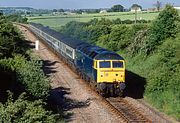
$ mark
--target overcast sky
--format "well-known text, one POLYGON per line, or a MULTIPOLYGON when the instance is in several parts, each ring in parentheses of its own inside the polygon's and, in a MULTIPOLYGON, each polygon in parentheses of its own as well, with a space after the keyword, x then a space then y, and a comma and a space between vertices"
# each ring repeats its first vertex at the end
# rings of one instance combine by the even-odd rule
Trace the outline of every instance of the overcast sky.
MULTIPOLYGON (((89 8, 109 8, 116 4, 120 4, 124 6, 126 8, 130 8, 130 6, 134 3, 136 3, 140 5, 144 8, 148 8, 153 7, 153 4, 156 3, 157 0, 0 0, 0 7, 20 7, 28 7, 46 9, 51 9, 55 8, 60 9, 58 8, 68 9, 72 9, 89 8)), ((159 0, 164 6, 166 3, 170 3, 174 5, 175 6, 180 6, 180 0, 159 0)))

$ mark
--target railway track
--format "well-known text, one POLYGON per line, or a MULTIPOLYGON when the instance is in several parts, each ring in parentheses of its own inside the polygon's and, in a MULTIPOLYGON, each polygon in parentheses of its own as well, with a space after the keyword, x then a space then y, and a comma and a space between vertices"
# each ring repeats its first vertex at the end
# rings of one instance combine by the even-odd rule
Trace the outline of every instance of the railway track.
MULTIPOLYGON (((98 100, 99 98, 105 106, 106 105, 118 118, 122 119, 121 122, 132 123, 150 123, 151 121, 147 118, 144 116, 139 112, 130 104, 125 100, 122 98, 115 98, 109 97, 111 98, 106 98, 100 97, 98 93, 94 91, 94 87, 93 90, 88 83, 87 81, 86 84, 89 89, 90 87, 91 89, 93 94, 94 93, 98 96, 98 100)), ((27 25, 17 24, 24 27, 28 30, 29 30, 27 25)), ((45 44, 48 48, 49 50, 52 49, 50 48, 43 42, 41 43, 45 44)), ((45 55, 47 57, 48 57, 46 53, 45 55)), ((57 78, 57 76, 53 76, 56 78, 57 78)), ((40 41, 42 41, 41 39, 40 41)))
POLYGON ((130 104, 125 100, 122 98, 113 98, 111 97, 106 99, 112 106, 114 106, 115 109, 122 113, 120 114, 124 116, 127 121, 127 122, 136 123, 150 123, 151 121, 144 116, 130 104))

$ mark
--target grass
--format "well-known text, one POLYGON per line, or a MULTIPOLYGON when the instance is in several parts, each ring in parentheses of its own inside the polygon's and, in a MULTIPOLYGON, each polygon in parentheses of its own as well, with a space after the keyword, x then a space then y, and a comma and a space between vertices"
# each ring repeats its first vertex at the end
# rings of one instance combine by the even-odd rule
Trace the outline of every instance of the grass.
MULTIPOLYGON (((31 22, 40 23, 46 26, 48 26, 52 28, 57 29, 69 22, 72 21, 87 22, 92 19, 94 18, 98 18, 98 19, 102 18, 106 18, 111 20, 119 18, 122 20, 128 20, 126 19, 133 20, 134 20, 135 16, 133 12, 110 12, 112 13, 99 14, 101 13, 91 14, 84 14, 76 15, 78 14, 68 15, 46 15, 42 16, 28 17, 28 21, 31 22)), ((139 12, 137 15, 137 19, 151 20, 155 19, 158 15, 160 13, 156 12, 139 12)))

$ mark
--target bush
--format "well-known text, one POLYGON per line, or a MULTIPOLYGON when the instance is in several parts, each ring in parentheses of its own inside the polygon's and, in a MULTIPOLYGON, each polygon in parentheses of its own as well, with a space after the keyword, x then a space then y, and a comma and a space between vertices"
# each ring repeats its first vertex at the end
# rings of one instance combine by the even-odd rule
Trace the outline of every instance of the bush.
POLYGON ((21 17, 23 16, 16 14, 12 14, 14 15, 7 15, 6 18, 8 21, 22 23, 27 23, 27 20, 29 20, 25 17, 21 17))
MULTIPOLYGON (((129 57, 129 53, 125 55, 124 55, 127 62, 127 69, 132 71, 140 76, 144 77, 147 81, 147 86, 146 84, 144 96, 147 101, 161 111, 176 118, 178 120, 180 120, 179 109, 180 103, 179 105, 180 99, 179 97, 180 93, 180 82, 179 84, 180 76, 180 37, 179 33, 178 33, 175 38, 169 38, 165 40, 164 41, 161 45, 157 47, 157 49, 153 54, 145 56, 140 52, 135 53, 133 56, 129 57)), ((139 42, 134 42, 135 47, 131 46, 137 49, 138 52, 138 47, 141 48, 141 45, 144 45, 143 39, 139 38, 139 42)), ((142 35, 145 32, 141 32, 142 35)))
POLYGON ((162 111, 166 112, 166 113, 175 117, 178 119, 180 119, 179 112, 180 110, 176 108, 179 106, 180 106, 179 101, 180 103, 180 97, 179 99, 180 91, 179 93, 180 87, 180 82, 179 84, 180 76, 180 51, 179 46, 180 48, 180 41, 179 43, 180 37, 178 36, 177 38, 173 39, 172 38, 165 40, 165 41, 160 47, 157 54, 160 56, 159 63, 159 64, 156 69, 151 70, 150 74, 147 76, 148 80, 148 84, 146 88, 146 95, 148 98, 148 100, 162 111), (156 99, 155 97, 156 94, 156 99))
POLYGON ((53 116, 52 113, 50 111, 46 111, 43 107, 45 106, 45 103, 40 100, 30 101, 26 100, 25 94, 24 93, 20 95, 18 99, 14 101, 12 97, 12 93, 9 93, 9 97, 6 103, 4 104, 0 103, 0 122, 3 123, 33 123, 38 122, 51 123, 55 123, 57 122, 54 114, 53 116))
POLYGON ((9 57, 11 57, 13 53, 22 53, 22 52, 24 48, 25 47, 23 47, 18 46, 22 44, 22 42, 23 38, 16 28, 10 23, 8 22, 7 21, 4 16, 1 16, 0 19, 0 58, 9 57))
POLYGON ((61 28, 60 32, 65 34, 66 35, 77 38, 82 39, 86 39, 87 35, 87 33, 84 29, 84 27, 87 25, 85 23, 73 21, 66 24, 66 25, 61 28))
POLYGON ((27 91, 28 92, 37 98, 47 97, 50 87, 49 81, 48 80, 45 76, 42 69, 42 64, 41 64, 36 60, 32 59, 29 61, 24 57, 20 55, 16 55, 14 58, 4 59, 0 60, 0 65, 4 67, 4 69, 8 69, 16 72, 17 74, 17 81, 21 82, 25 87, 27 91))
POLYGON ((160 13, 158 17, 152 24, 150 28, 149 36, 149 40, 148 38, 146 48, 146 53, 148 54, 154 51, 158 45, 162 44, 162 42, 166 39, 170 37, 175 37, 178 31, 177 24, 180 20, 180 18, 178 12, 174 7, 170 5, 166 5, 165 9, 162 11, 160 13))
POLYGON ((5 123, 12 123, 10 122, 17 123, 27 123, 42 122, 53 123, 57 122, 55 115, 52 115, 52 113, 44 108, 46 104, 42 101, 47 99, 47 97, 50 88, 50 84, 42 69, 42 65, 37 59, 32 57, 26 52, 29 49, 26 47, 24 42, 22 42, 23 38, 16 28, 14 27, 12 23, 8 22, 7 21, 4 16, 0 16, 0 73, 6 76, 2 77, 3 81, 1 79, 1 85, 4 85, 0 89, 0 94, 1 98, 0 99, 3 103, 0 103, 0 122, 5 123), (7 101, 5 102, 7 98, 6 90, 12 90, 15 95, 13 98, 11 93, 7 101), (30 100, 27 100, 24 94, 20 94, 25 91, 31 97, 26 97, 30 100), (42 100, 35 100, 41 98, 42 100), (18 95, 20 97, 17 99, 18 95))
POLYGON ((141 30, 137 32, 135 38, 134 39, 129 46, 128 45, 127 52, 130 54, 128 55, 134 56, 139 53, 143 53, 141 51, 145 50, 143 49, 146 45, 148 30, 149 29, 143 29, 145 30, 141 30))
POLYGON ((133 36, 133 31, 131 27, 122 25, 116 25, 118 26, 114 26, 112 29, 112 31, 110 35, 110 42, 114 42, 114 43, 113 47, 110 48, 114 51, 118 51, 118 50, 126 48, 130 43, 131 42, 134 35, 133 36))
MULTIPOLYGON (((86 23, 80 22, 75 22, 75 21, 67 23, 60 31, 65 34, 69 36, 75 37, 86 41, 93 44, 97 44, 110 50, 117 51, 121 49, 123 49, 127 47, 133 39, 137 31, 147 28, 147 25, 144 24, 128 25, 125 24, 134 24, 134 21, 130 20, 126 20, 122 21, 120 19, 112 20, 112 21, 108 19, 102 18, 98 20, 97 18, 95 19, 93 19, 86 23)), ((145 23, 145 21, 144 20, 140 20, 139 23, 145 23)))
POLYGON ((90 42, 91 43, 96 43, 98 39, 98 38, 102 36, 110 33, 111 29, 109 26, 105 25, 98 25, 94 26, 90 26, 86 28, 86 30, 88 33, 87 38, 90 42))
MULTIPOLYGON (((143 34, 143 36, 138 33, 138 32, 140 32, 140 31, 142 32, 141 30, 143 30, 143 33, 145 29, 147 29, 147 26, 143 24, 133 25, 132 26, 126 26, 126 25, 114 25, 114 26, 112 26, 111 31, 109 34, 106 34, 106 35, 102 35, 98 38, 97 45, 99 45, 113 51, 123 50, 126 48, 130 45, 130 48, 128 48, 131 52, 133 52, 133 53, 136 52, 134 50, 137 50, 137 53, 139 49, 138 48, 134 48, 135 46, 134 46, 134 42, 137 43, 137 41, 141 41, 142 38, 143 38, 144 34, 143 34), (133 40, 136 40, 133 42, 133 40), (137 35, 137 37, 135 37, 137 35), (140 36, 139 38, 138 36, 140 36), (140 30, 140 31, 139 31, 140 30), (134 48, 134 49, 133 48, 134 48)), ((142 47, 140 46, 140 47, 142 47)), ((146 31, 145 31, 146 32, 146 31)), ((135 44, 136 45, 136 44, 135 44)))

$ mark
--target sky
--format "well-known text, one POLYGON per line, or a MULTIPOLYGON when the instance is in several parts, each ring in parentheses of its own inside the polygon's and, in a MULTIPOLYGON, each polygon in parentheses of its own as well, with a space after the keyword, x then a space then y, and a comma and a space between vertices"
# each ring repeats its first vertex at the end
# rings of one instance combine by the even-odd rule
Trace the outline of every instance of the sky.
MULTIPOLYGON (((100 8, 109 8, 116 4, 118 4, 122 5, 126 8, 130 8, 132 4, 136 3, 137 4, 141 5, 144 8, 149 8, 153 7, 153 3, 154 4, 158 1, 156 0, 0 0, 0 7, 30 7, 38 9, 54 9, 54 8, 58 9, 62 8, 63 9, 84 9, 93 8, 91 9, 100 8)), ((180 6, 180 0, 158 0, 164 5, 167 3, 169 3, 175 6, 180 6)))

